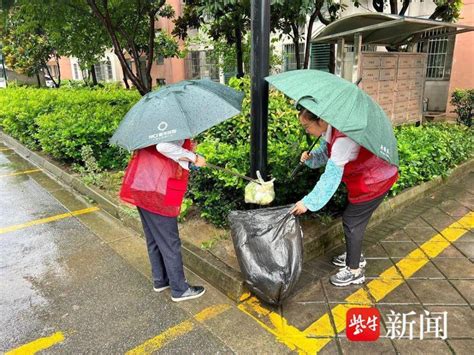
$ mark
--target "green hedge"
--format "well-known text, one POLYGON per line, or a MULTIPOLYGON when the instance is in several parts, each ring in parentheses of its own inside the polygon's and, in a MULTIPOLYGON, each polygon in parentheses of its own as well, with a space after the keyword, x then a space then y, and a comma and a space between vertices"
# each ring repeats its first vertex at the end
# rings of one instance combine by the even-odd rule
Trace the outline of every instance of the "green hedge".
MULTIPOLYGON (((83 146, 90 146, 101 169, 124 169, 129 154, 108 145, 108 140, 124 115, 140 97, 137 92, 109 87, 99 89, 67 88, 57 90, 45 89, 15 88, 0 90, 0 124, 6 132, 18 139, 31 148, 43 150, 59 160, 71 163, 85 164, 81 151, 83 146)), ((447 176, 452 168, 471 157, 473 153, 473 130, 464 126, 452 124, 432 124, 418 127, 408 126, 395 128, 400 158, 400 178, 391 193, 396 194, 405 189, 438 176, 447 176)), ((324 169, 314 170, 306 168, 292 182, 288 178, 294 166, 298 163, 301 152, 307 148, 312 139, 306 135, 298 123, 296 111, 289 100, 279 92, 270 91, 269 120, 268 166, 270 175, 275 178, 276 200, 274 206, 296 202, 312 189, 324 169)), ((196 138, 199 143, 198 151, 210 162, 245 174, 249 174, 250 88, 249 79, 232 79, 230 85, 246 93, 242 114, 217 126, 196 138)), ((227 215, 230 210, 256 207, 244 204, 244 189, 247 182, 222 172, 204 168, 192 175, 189 196, 200 209, 203 217, 217 225, 225 225, 227 215)), ((334 215, 340 212, 345 203, 345 190, 343 184, 322 213, 334 215)))
POLYGON ((104 169, 124 167, 128 158, 128 153, 108 145, 108 140, 125 114, 140 97, 137 92, 120 89, 111 86, 97 89, 81 89, 67 88, 56 90, 51 89, 19 88, 7 89, 0 91, 0 124, 5 132, 18 139, 30 148, 42 150, 62 162, 82 164, 81 148, 87 145, 91 147, 100 167, 104 169))
MULTIPOLYGON (((397 138, 400 158, 400 178, 391 191, 394 196, 404 189, 432 179, 437 176, 447 176, 452 168, 471 157, 473 152, 473 130, 460 125, 450 124, 434 124, 417 127, 407 126, 395 128, 395 134, 397 138)), ((300 153, 307 148, 311 140, 306 136, 297 119, 297 113, 290 101, 279 92, 271 91, 269 108, 268 147, 268 162, 269 174, 276 179, 275 185, 276 197, 274 205, 282 205, 296 202, 312 189, 324 169, 314 170, 306 168, 292 182, 287 178, 299 160, 300 153)), ((246 95, 242 114, 215 127, 201 136, 198 151, 212 163, 229 168, 242 173, 248 173, 250 168, 249 164, 250 148, 249 144, 250 116, 249 81, 233 79, 229 85, 244 91, 246 95)), ((222 172, 203 169, 193 175, 190 195, 199 206, 203 217, 218 225, 225 225, 228 212, 234 209, 256 208, 244 203, 243 199, 246 182, 222 172)), ((320 213, 332 215, 339 214, 346 203, 346 192, 343 184, 332 199, 320 213)))

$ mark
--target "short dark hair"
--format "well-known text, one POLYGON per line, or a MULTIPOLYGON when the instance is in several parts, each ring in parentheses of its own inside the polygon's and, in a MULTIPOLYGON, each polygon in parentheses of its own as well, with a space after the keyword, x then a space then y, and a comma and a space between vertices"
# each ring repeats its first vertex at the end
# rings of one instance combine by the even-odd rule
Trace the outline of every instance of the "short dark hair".
POLYGON ((302 108, 299 112, 298 116, 300 117, 304 115, 308 120, 315 122, 319 122, 321 119, 321 118, 312 112, 305 108, 302 108))

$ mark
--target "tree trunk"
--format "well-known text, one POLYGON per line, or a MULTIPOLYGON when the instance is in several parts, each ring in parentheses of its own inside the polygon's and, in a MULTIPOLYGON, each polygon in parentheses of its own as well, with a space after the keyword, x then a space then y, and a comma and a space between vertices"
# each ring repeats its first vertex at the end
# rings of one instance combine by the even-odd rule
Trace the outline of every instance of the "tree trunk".
POLYGON ((398 4, 397 0, 390 0, 390 6, 391 14, 398 14, 398 4))
POLYGON ((236 51, 237 71, 237 78, 241 78, 244 76, 243 59, 242 37, 241 27, 237 26, 236 26, 235 30, 236 44, 235 42, 236 51))
POLYGON ((40 77, 38 71, 36 74, 38 88, 41 88, 41 82, 40 77))
POLYGON ((56 81, 54 79, 51 73, 47 64, 45 64, 43 65, 47 72, 51 80, 56 88, 58 87, 58 85, 56 81))
POLYGON ((403 0, 403 4, 401 9, 399 13, 400 16, 404 16, 409 6, 410 2, 410 0, 403 0))
MULTIPOLYGON (((104 10, 105 14, 101 13, 96 4, 95 0, 87 0, 88 4, 92 10, 93 14, 99 19, 107 31, 111 39, 113 44, 114 50, 120 62, 122 69, 127 73, 127 77, 130 79, 137 89, 142 96, 149 92, 149 89, 147 89, 140 75, 135 76, 131 70, 128 66, 124 55, 122 47, 115 31, 115 27, 112 23, 107 8, 104 10)), ((136 63, 139 68, 141 63, 136 63)), ((139 61, 139 58, 133 58, 139 61)))
POLYGON ((56 56, 56 62, 58 70, 58 79, 57 86, 55 87, 59 88, 61 84, 61 71, 59 62, 59 58, 60 57, 56 56))
POLYGON ((293 23, 291 25, 293 33, 293 41, 295 48, 295 55, 296 65, 296 69, 301 69, 300 53, 299 44, 299 30, 297 24, 293 23))
POLYGON ((154 58, 154 52, 155 30, 155 18, 156 12, 150 10, 149 15, 149 44, 148 42, 149 49, 147 61, 146 74, 146 85, 150 92, 151 91, 153 83, 152 82, 151 71, 154 58))
POLYGON ((127 75, 125 71, 124 71, 122 67, 123 75, 123 79, 126 89, 130 89, 130 87, 127 79, 127 75))
POLYGON ((309 68, 310 48, 311 47, 312 31, 314 22, 317 16, 317 10, 311 15, 308 23, 307 34, 306 32, 305 50, 304 63, 303 67, 304 69, 308 69, 309 68))
POLYGON ((455 0, 448 0, 447 3, 443 4, 444 5, 437 6, 433 13, 429 18, 429 19, 434 20, 441 16, 448 10, 449 10, 450 6, 455 0))
POLYGON ((93 65, 91 65, 90 69, 92 80, 92 82, 93 86, 97 86, 98 84, 95 68, 95 66, 93 65))
POLYGON ((335 73, 335 44, 330 44, 330 59, 329 63, 330 67, 329 68, 329 72, 333 74, 335 73))

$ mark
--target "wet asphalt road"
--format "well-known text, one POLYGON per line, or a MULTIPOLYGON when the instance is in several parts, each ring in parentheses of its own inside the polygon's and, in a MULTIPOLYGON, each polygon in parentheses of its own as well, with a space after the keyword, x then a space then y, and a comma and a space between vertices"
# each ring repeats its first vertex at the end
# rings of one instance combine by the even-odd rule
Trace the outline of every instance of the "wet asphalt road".
MULTIPOLYGON (((82 201, 41 172, 26 174, 10 175, 34 168, 14 153, 1 145, 0 165, 0 353, 13 349, 42 337, 47 337, 57 332, 63 332, 65 340, 49 348, 46 352, 63 353, 123 353, 191 317, 190 310, 170 302, 168 293, 158 294, 152 291, 150 280, 129 263, 77 217, 71 217, 31 226, 21 226, 26 223, 48 217, 63 214, 71 210, 52 195, 64 196, 70 205, 82 205, 82 201), (4 227, 20 226, 18 230, 4 231, 4 227)), ((203 326, 196 325, 193 330, 161 348, 160 352, 187 353, 229 352, 230 348, 203 326)), ((102 225, 103 217, 94 212, 84 217, 92 224, 102 225)), ((110 239, 122 240, 127 238, 127 232, 118 230, 110 239)), ((211 291, 206 302, 213 298, 211 291)), ((129 255, 133 257, 134 250, 130 249, 129 255)), ((109 234, 114 232, 109 227, 109 234)))

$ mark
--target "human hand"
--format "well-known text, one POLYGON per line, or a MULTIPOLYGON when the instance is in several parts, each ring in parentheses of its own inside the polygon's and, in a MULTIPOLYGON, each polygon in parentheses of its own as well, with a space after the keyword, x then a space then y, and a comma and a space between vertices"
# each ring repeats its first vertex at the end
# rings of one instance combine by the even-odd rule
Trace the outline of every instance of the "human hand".
POLYGON ((304 204, 302 201, 298 201, 290 212, 291 214, 298 215, 304 214, 308 209, 304 204))
POLYGON ((306 151, 302 153, 300 160, 301 163, 303 163, 309 159, 311 158, 311 154, 307 151, 306 151))
POLYGON ((195 166, 198 167, 204 167, 206 166, 206 162, 205 158, 199 155, 196 155, 196 161, 194 163, 195 166))

